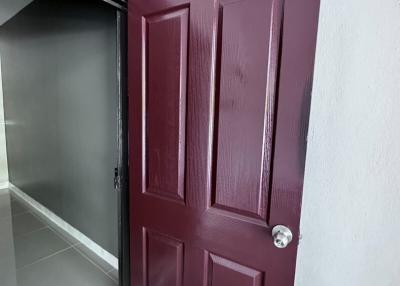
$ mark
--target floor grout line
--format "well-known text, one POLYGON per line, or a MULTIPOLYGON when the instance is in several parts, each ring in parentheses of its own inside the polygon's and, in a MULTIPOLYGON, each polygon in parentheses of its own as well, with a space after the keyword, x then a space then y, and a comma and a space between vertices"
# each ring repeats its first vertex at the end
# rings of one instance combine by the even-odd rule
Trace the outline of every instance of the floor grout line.
MULTIPOLYGON (((116 269, 110 265, 111 269, 103 268, 100 264, 95 261, 96 258, 92 258, 83 251, 79 249, 79 246, 86 247, 85 245, 78 241, 76 242, 72 239, 68 239, 68 232, 64 234, 56 228, 59 227, 51 224, 41 217, 42 213, 38 212, 37 214, 35 210, 25 210, 22 212, 12 216, 12 207, 11 210, 11 215, 4 217, 0 217, 1 220, 6 218, 11 219, 22 215, 31 214, 45 226, 13 237, 19 237, 28 236, 36 232, 46 229, 50 229, 51 232, 55 234, 58 238, 67 243, 66 247, 46 256, 39 259, 35 261, 16 269, 17 272, 22 271, 37 264, 45 261, 50 258, 63 253, 67 251, 72 250, 76 251, 80 256, 91 264, 101 273, 109 278, 113 282, 117 285, 119 285, 118 279, 110 273, 118 269, 116 269)), ((20 197, 16 196, 12 196, 10 190, 8 190, 10 197, 10 203, 15 202, 21 204, 25 209, 25 204, 20 197)), ((103 260, 99 255, 98 257, 99 260, 103 260)), ((95 253, 92 254, 97 257, 95 253)), ((88 251, 92 251, 89 248, 88 251)))
POLYGON ((10 193, 15 195, 15 197, 23 201, 36 213, 40 214, 40 216, 47 221, 51 221, 51 225, 54 223, 56 227, 61 229, 83 244, 94 253, 108 264, 117 269, 118 269, 118 258, 102 247, 83 233, 71 225, 49 209, 44 206, 17 187, 10 183, 9 188, 10 193))
POLYGON ((49 227, 46 225, 44 226, 39 228, 28 232, 16 235, 12 235, 15 237, 13 238, 17 238, 31 235, 32 234, 38 232, 47 228, 49 227))
MULTIPOLYGON (((0 218, 1 219, 7 219, 17 217, 25 214, 32 213, 31 211, 27 210, 28 211, 24 211, 24 212, 13 215, 13 214, 1 217, 0 218)), ((12 213, 12 210, 11 211, 12 213)))
POLYGON ((70 246, 68 246, 68 247, 61 250, 55 252, 45 257, 39 259, 33 262, 23 266, 17 269, 17 272, 31 266, 41 262, 54 256, 64 252, 74 247, 70 246))
MULTIPOLYGON (((48 228, 54 233, 61 239, 69 245, 69 247, 63 250, 73 249, 78 252, 81 256, 87 260, 92 264, 104 274, 118 284, 119 282, 113 277, 109 274, 114 270, 117 270, 112 267, 111 268, 111 269, 106 271, 105 269, 104 269, 98 264, 90 258, 78 248, 75 246, 82 245, 85 247, 82 243, 79 242, 73 243, 56 230, 56 227, 44 222, 40 215, 34 212, 30 212, 32 215, 46 225, 43 229, 48 228)), ((28 265, 27 266, 46 259, 54 255, 58 254, 59 253, 55 253, 49 256, 48 256, 28 265)), ((23 268, 26 266, 22 267, 23 268)))
POLYGON ((117 281, 110 275, 109 274, 114 268, 107 272, 99 265, 91 259, 85 254, 82 251, 75 247, 73 247, 78 253, 90 262, 95 266, 102 272, 111 279, 118 284, 120 283, 117 281))
POLYGON ((57 230, 57 226, 55 226, 48 222, 44 219, 38 214, 34 212, 32 212, 32 215, 37 219, 48 227, 55 235, 68 244, 68 245, 73 246, 80 244, 80 242, 72 243, 69 239, 65 237, 57 230))
POLYGON ((31 213, 31 211, 27 210, 26 211, 13 215, 11 215, 11 217, 15 217, 26 214, 31 213))
POLYGON ((49 227, 53 233, 55 233, 58 237, 64 241, 69 245, 73 246, 73 247, 77 245, 82 244, 78 241, 74 243, 72 242, 58 231, 54 226, 50 225, 49 226, 49 227))

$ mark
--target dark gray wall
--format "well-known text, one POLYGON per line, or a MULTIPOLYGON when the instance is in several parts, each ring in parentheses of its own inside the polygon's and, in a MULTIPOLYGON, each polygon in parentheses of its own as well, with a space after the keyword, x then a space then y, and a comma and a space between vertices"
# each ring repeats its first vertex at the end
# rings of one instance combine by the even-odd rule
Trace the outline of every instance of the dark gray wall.
POLYGON ((116 23, 115 11, 100 1, 71 1, 37 0, 24 9, 14 18, 0 28, 0 51, 2 63, 8 162, 10 181, 25 192, 57 214, 113 254, 117 255, 117 196, 113 189, 113 169, 116 165, 117 149, 116 23))
POLYGON ((0 0, 0 26, 11 18, 27 5, 33 1, 31 0, 0 0))

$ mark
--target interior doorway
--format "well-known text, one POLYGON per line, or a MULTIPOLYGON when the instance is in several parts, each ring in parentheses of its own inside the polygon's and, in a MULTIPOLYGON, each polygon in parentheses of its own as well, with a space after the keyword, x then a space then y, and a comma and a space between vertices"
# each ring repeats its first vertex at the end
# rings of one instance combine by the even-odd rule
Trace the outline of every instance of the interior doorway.
POLYGON ((127 134, 125 46, 126 30, 126 3, 122 1, 103 1, 99 0, 69 1, 33 0, 0 24, 1 91, 3 117, 0 138, 0 160, 4 157, 4 168, 7 175, 1 184, 0 205, 0 276, 7 286, 40 285, 129 285, 129 260, 127 170, 127 134))

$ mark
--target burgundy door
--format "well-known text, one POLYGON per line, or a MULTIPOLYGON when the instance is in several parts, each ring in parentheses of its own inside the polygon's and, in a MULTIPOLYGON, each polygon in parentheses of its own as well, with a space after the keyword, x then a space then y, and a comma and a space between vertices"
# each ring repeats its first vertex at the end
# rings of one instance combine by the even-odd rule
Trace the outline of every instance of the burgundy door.
POLYGON ((129 44, 130 202, 132 285, 165 286, 179 285, 192 286, 293 286, 297 249, 306 139, 319 3, 317 0, 129 0, 129 44), (271 233, 272 227, 279 224, 289 227, 294 235, 293 240, 286 248, 281 249, 274 246, 271 233))

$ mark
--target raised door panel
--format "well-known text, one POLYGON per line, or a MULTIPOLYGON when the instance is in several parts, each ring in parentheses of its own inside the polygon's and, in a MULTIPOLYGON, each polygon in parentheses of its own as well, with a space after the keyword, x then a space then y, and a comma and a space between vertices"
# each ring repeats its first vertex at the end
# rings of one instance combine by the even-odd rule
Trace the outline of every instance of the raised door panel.
POLYGON ((167 236, 143 228, 143 268, 144 286, 182 286, 183 268, 183 243, 167 236))
POLYGON ((188 24, 189 8, 182 8, 143 17, 143 48, 144 54, 143 71, 144 81, 143 92, 144 112, 145 132, 143 140, 145 140, 145 168, 146 176, 145 193, 159 196, 184 202, 185 194, 184 185, 185 157, 186 97, 187 61, 188 31, 188 24))
POLYGON ((206 253, 207 274, 204 285, 211 286, 259 286, 263 285, 263 273, 259 271, 227 259, 213 254, 206 253))
POLYGON ((272 38, 273 16, 272 2, 261 0, 245 0, 241 1, 221 3, 218 18, 217 47, 217 67, 214 142, 213 173, 214 182, 211 199, 211 206, 247 217, 255 218, 266 222, 269 190, 270 166, 273 133, 274 93, 277 54, 275 49, 270 49, 278 44, 278 38, 272 38))

